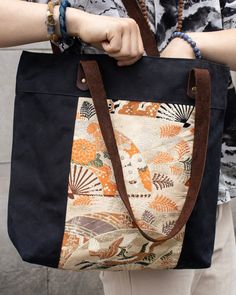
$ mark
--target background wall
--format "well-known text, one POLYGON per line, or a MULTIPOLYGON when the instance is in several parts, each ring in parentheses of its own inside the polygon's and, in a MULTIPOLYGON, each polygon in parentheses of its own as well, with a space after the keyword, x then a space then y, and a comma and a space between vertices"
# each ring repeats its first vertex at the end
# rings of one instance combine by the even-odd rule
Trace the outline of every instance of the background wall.
POLYGON ((232 72, 232 76, 234 85, 236 85, 236 72, 232 72))
MULTIPOLYGON (((31 51, 50 52, 49 44, 43 44, 39 43, 26 46, 7 49, 0 49, 0 141, 0 295, 7 295, 75 295, 79 294, 86 295, 103 295, 101 282, 99 281, 98 272, 85 272, 78 273, 52 269, 44 267, 32 265, 25 262, 22 262, 14 247, 8 237, 6 224, 7 220, 7 203, 9 183, 12 134, 13 111, 15 84, 15 78, 17 66, 22 49, 26 49, 31 51)), ((236 225, 236 200, 232 202, 236 225)))

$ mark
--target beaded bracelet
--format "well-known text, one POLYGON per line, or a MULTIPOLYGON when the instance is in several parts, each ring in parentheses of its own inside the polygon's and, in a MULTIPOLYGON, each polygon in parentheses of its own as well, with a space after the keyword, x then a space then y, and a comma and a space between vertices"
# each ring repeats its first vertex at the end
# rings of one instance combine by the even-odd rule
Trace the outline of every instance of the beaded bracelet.
POLYGON ((69 36, 67 32, 66 23, 66 11, 67 7, 71 7, 71 5, 69 1, 67 0, 62 0, 60 1, 59 14, 60 12, 59 17, 60 25, 61 39, 62 47, 64 43, 70 46, 73 45, 74 41, 74 37, 69 36))
POLYGON ((181 32, 177 32, 179 31, 175 32, 171 35, 169 42, 170 41, 173 39, 178 37, 181 38, 187 42, 189 43, 192 48, 194 52, 195 56, 197 59, 201 59, 202 57, 200 49, 198 48, 195 41, 193 41, 191 37, 185 33, 181 32))
POLYGON ((47 27, 47 31, 49 40, 56 42, 60 39, 59 38, 56 34, 55 32, 56 28, 56 22, 54 18, 54 7, 57 5, 59 5, 59 1, 58 0, 54 1, 56 0, 52 1, 48 1, 47 16, 46 23, 47 27))

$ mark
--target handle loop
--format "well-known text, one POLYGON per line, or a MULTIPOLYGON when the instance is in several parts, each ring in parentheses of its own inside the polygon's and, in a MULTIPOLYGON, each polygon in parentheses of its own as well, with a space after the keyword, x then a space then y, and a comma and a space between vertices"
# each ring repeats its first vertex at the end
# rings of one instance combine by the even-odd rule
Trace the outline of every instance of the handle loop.
POLYGON ((162 236, 155 239, 150 236, 143 231, 138 224, 132 210, 126 189, 121 162, 116 142, 111 119, 107 103, 107 98, 100 70, 97 61, 93 60, 84 60, 80 62, 83 68, 85 75, 94 104, 103 138, 111 160, 117 187, 120 196, 134 224, 144 238, 157 244, 162 243, 172 238, 181 230, 188 220, 192 212, 197 199, 204 171, 206 157, 210 119, 211 91, 211 85, 210 76, 208 70, 195 68, 191 71, 189 80, 191 83, 195 82, 196 89, 195 94, 195 127, 193 148, 192 161, 190 184, 186 199, 179 217, 175 223, 175 225, 167 236, 162 236))

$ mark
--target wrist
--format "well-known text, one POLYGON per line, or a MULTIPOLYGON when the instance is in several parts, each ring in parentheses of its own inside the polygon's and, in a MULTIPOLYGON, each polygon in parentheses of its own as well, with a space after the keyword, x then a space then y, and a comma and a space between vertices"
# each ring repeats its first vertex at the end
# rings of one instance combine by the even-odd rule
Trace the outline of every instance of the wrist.
POLYGON ((78 9, 72 8, 67 8, 66 15, 66 19, 67 19, 66 23, 67 29, 68 34, 72 37, 80 37, 80 33, 81 27, 83 20, 84 16, 86 13, 78 9))
POLYGON ((190 44, 189 44, 184 40, 181 38, 173 38, 170 43, 173 49, 174 52, 175 50, 178 57, 181 53, 181 56, 184 58, 190 58, 194 59, 195 57, 194 51, 193 50, 190 44))
POLYGON ((196 42, 197 46, 200 50, 202 55, 202 57, 204 57, 204 53, 205 51, 204 46, 205 48, 205 42, 203 38, 205 33, 201 32, 189 32, 187 33, 194 42, 196 42))
POLYGON ((175 31, 171 36, 170 41, 177 39, 180 39, 184 41, 186 45, 187 44, 188 44, 188 48, 190 47, 192 51, 193 54, 194 52, 194 57, 198 59, 202 58, 200 49, 199 48, 197 44, 190 36, 191 35, 183 32, 175 31))
POLYGON ((79 37, 80 22, 81 18, 82 11, 77 9, 73 8, 70 7, 70 2, 67 0, 63 1, 61 1, 60 5, 56 5, 54 9, 54 19, 56 24, 55 28, 55 32, 58 37, 59 37, 62 47, 66 44, 70 46, 74 43, 74 37, 79 37))

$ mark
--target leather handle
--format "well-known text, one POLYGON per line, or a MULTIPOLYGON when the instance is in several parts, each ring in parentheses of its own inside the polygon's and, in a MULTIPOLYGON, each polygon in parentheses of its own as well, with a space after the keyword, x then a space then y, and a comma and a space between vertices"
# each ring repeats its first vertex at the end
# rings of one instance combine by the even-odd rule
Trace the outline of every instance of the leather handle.
POLYGON ((50 41, 51 48, 54 55, 55 54, 56 55, 61 54, 61 51, 59 47, 54 44, 54 43, 50 41))
POLYGON ((145 51, 148 56, 155 56, 159 57, 160 55, 159 51, 158 50, 156 40, 154 35, 145 19, 145 18, 136 0, 122 0, 123 4, 125 7, 128 13, 129 17, 133 18, 137 23, 139 27, 145 51))
POLYGON ((172 238, 181 230, 188 220, 192 212, 197 199, 204 171, 207 148, 210 119, 211 91, 211 84, 209 72, 205 69, 193 69, 190 73, 190 81, 195 83, 196 88, 194 88, 195 92, 195 126, 191 174, 190 184, 186 199, 179 217, 171 231, 167 236, 162 236, 156 239, 149 236, 139 227, 130 204, 128 195, 126 189, 121 162, 117 146, 107 103, 107 98, 99 66, 95 60, 80 61, 83 68, 85 75, 94 104, 103 138, 111 160, 117 187, 120 196, 134 224, 144 238, 157 244, 162 243, 172 238))

